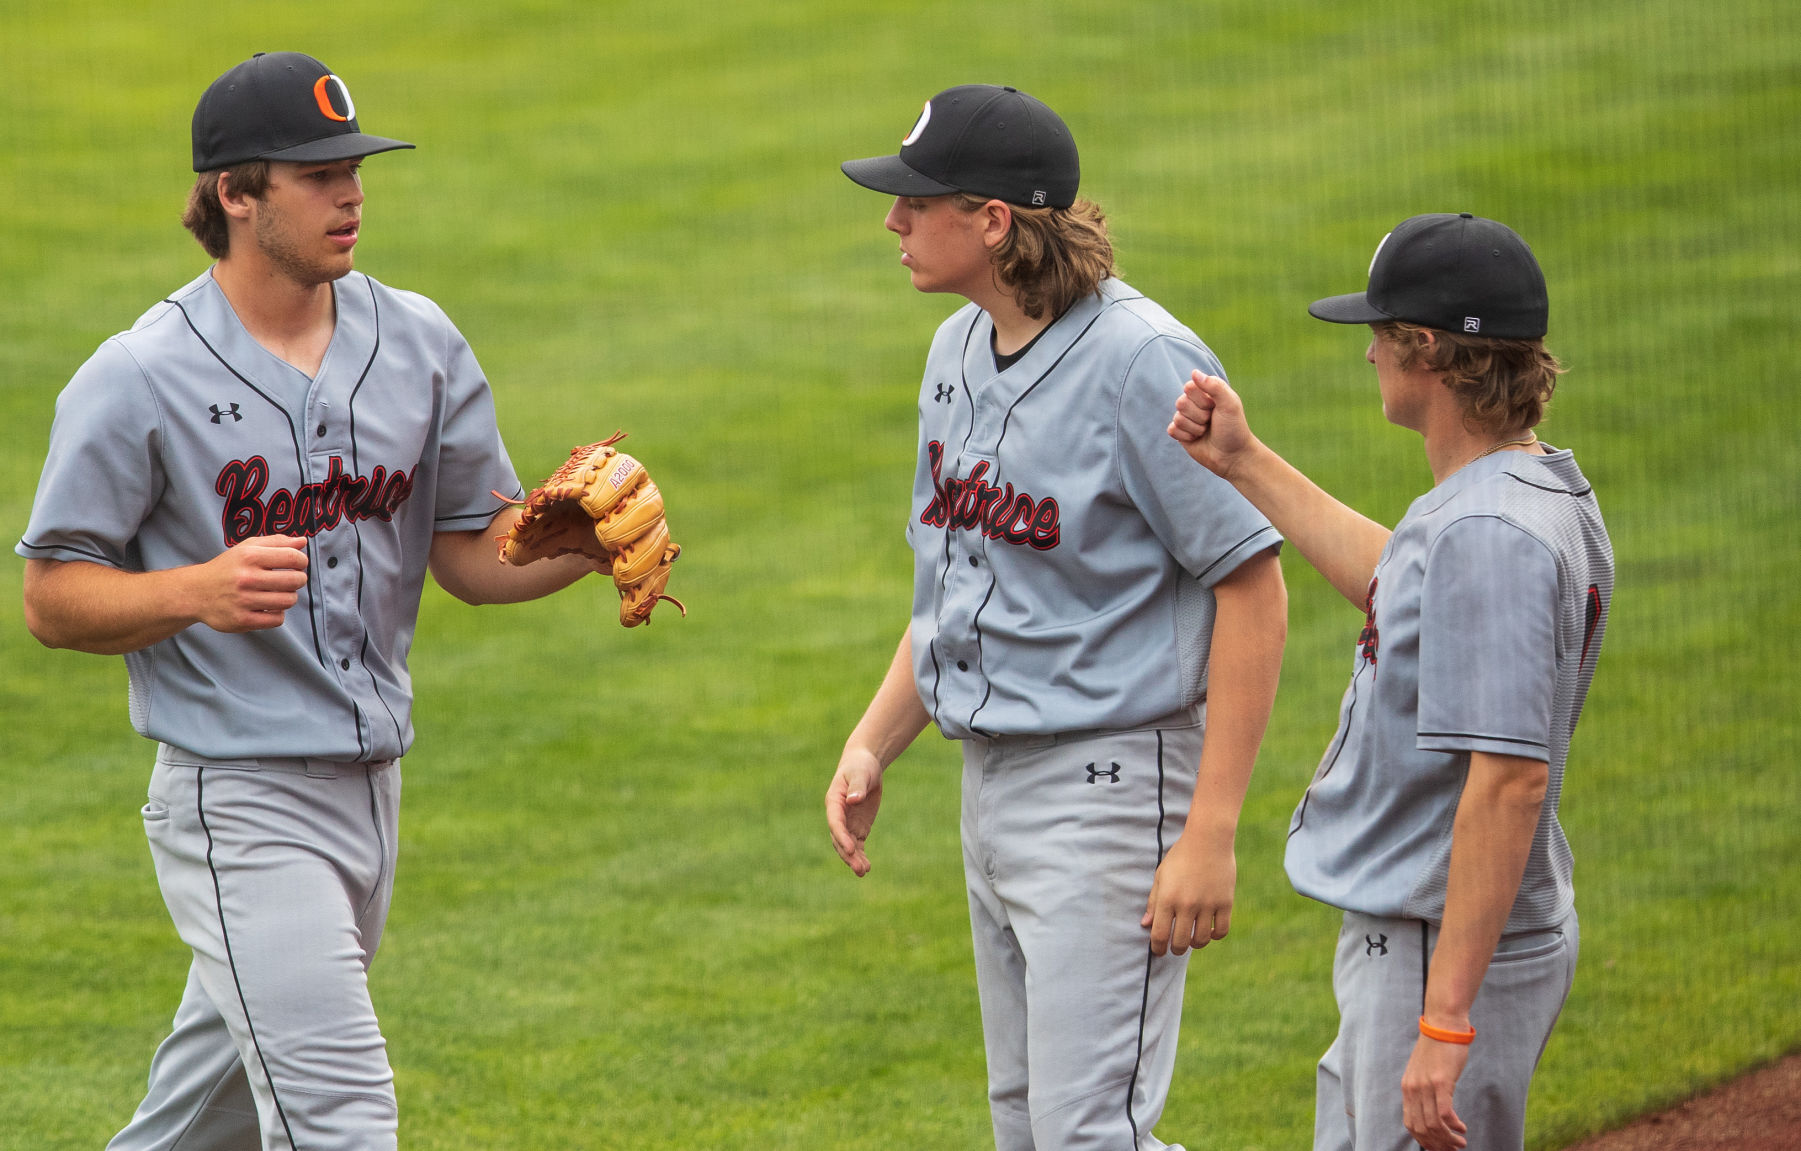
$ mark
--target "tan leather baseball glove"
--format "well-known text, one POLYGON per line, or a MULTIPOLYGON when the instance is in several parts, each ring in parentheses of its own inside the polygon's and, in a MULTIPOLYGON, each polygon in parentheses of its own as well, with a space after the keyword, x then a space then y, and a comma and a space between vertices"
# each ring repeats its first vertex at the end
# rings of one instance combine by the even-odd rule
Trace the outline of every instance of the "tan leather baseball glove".
POLYGON ((575 447, 567 461, 521 502, 523 512, 507 534, 497 537, 500 562, 521 566, 538 560, 574 553, 586 554, 611 574, 621 598, 620 623, 628 628, 647 622, 659 601, 673 602, 685 617, 685 605, 665 592, 671 566, 682 550, 670 540, 660 491, 637 459, 613 448, 627 433, 618 432, 603 442, 575 447))

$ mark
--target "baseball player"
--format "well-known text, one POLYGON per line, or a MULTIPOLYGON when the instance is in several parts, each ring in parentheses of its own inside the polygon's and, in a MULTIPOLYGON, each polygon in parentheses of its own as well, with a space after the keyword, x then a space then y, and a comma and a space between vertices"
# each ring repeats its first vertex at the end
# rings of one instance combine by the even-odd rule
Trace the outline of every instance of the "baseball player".
POLYGON ((413 145, 363 133, 345 82, 308 55, 271 52, 233 67, 204 91, 192 119, 194 185, 183 221, 217 262, 98 348, 60 394, 45 467, 24 539, 26 616, 33 634, 49 646, 126 655, 133 727, 159 744, 143 816, 160 889, 193 962, 172 1032, 152 1060, 147 1096, 111 1148, 365 1150, 396 1147, 394 1083, 364 974, 381 938, 394 878, 401 757, 413 739, 407 657, 426 573, 471 604, 544 596, 595 569, 579 556, 520 568, 497 564, 491 538, 519 515, 496 495, 520 490, 497 429, 489 388, 466 342, 434 303, 351 271, 363 216, 362 157, 413 145))
POLYGON ((1040 101, 1012 88, 967 84, 934 95, 895 155, 844 163, 852 181, 897 197, 886 218, 916 290, 959 294, 969 302, 941 325, 928 355, 918 400, 918 458, 907 535, 916 559, 912 621, 869 708, 850 736, 824 802, 836 851, 859 877, 871 869, 865 846, 880 801, 883 772, 930 722, 963 746, 962 838, 996 1145, 1002 1151, 1165 1148, 1154 1133, 1172 1074, 1189 951, 1227 935, 1234 891, 1236 822, 1275 691, 1287 619, 1276 531, 1227 485, 1191 465, 1163 430, 1188 370, 1220 371, 1210 349, 1160 307, 1113 276, 1112 250, 1101 210, 1078 197, 1078 153, 1065 123, 1040 101))
POLYGON ((1534 432, 1561 368, 1543 345, 1549 312, 1544 277, 1528 246, 1506 226, 1465 213, 1416 216, 1398 225, 1377 249, 1366 291, 1317 301, 1309 310, 1321 320, 1374 327, 1368 351, 1388 420, 1421 433, 1436 486, 1415 501, 1392 533, 1331 498, 1250 434, 1239 397, 1217 375, 1194 373, 1168 431, 1267 515, 1365 619, 1336 732, 1292 821, 1285 868, 1297 891, 1345 911, 1333 972, 1341 1030, 1318 1066, 1316 1149, 1521 1149, 1529 1081, 1571 985, 1578 951, 1569 848, 1557 818, 1566 754, 1599 654, 1614 582, 1611 547, 1592 491, 1570 452, 1541 443, 1534 432))

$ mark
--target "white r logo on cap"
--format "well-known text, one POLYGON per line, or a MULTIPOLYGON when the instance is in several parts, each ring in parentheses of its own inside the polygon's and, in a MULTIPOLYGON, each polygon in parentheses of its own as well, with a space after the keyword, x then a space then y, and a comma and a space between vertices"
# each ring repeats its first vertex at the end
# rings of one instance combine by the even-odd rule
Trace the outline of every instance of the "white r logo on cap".
POLYGON ((925 104, 921 114, 911 131, 902 141, 902 147, 911 145, 917 141, 928 124, 931 117, 932 107, 929 99, 925 104))
POLYGON ((1463 330, 1469 333, 1478 333, 1480 329, 1481 319, 1477 317, 1464 317, 1463 330))

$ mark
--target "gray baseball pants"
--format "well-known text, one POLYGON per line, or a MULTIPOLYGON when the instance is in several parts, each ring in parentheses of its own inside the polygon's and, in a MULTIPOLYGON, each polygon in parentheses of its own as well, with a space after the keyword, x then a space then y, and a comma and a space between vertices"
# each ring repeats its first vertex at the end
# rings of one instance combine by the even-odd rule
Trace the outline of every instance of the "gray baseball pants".
MULTIPOLYGON (((1430 958, 1439 928, 1420 920, 1384 918, 1346 912, 1339 937, 1334 967, 1334 989, 1342 1019, 1338 1035, 1318 1065, 1314 1151, 1412 1151, 1417 1145, 1402 1126, 1401 1079, 1416 1042, 1430 958)), ((1520 1151, 1524 1144, 1526 1102, 1531 1079, 1571 987, 1579 948, 1578 922, 1574 910, 1556 929, 1503 936, 1471 1009, 1471 1024, 1477 1032, 1467 1065, 1455 1088, 1452 1105, 1467 1127, 1468 1151, 1520 1151)))
POLYGON ((1157 865, 1184 828, 1203 740, 1197 713, 1174 718, 1175 726, 1118 732, 965 741, 961 830, 988 1069, 992 1121, 998 1151, 1162 1151, 1168 1146, 1151 1133, 1162 1113, 1174 1067, 1188 956, 1152 956, 1142 918, 1157 865))
POLYGON ((130 1123, 108 1145, 112 1151, 380 1151, 396 1147, 397 1114, 391 1069, 368 992, 366 969, 379 943, 390 903, 396 854, 400 772, 398 763, 358 764, 299 759, 216 762, 164 745, 159 752, 142 812, 159 885, 178 933, 193 955, 183 999, 169 1036, 152 1059, 148 1092, 130 1123))

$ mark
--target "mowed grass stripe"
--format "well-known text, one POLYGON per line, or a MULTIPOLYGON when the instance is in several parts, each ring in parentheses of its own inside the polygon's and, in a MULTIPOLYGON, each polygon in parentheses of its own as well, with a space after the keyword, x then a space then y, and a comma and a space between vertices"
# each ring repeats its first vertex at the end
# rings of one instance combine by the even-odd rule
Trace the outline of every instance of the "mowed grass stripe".
MULTIPOLYGON (((547 473, 573 445, 623 427, 669 497, 691 616, 621 633, 604 583, 534 604, 474 611, 429 592, 412 663, 419 695, 396 910, 372 979, 391 1043, 409 1148, 954 1148, 982 1146, 989 1129, 957 853, 955 749, 927 738, 892 773, 870 878, 855 882, 829 853, 819 793, 905 622, 910 574, 903 538, 918 371, 931 330, 956 302, 910 293, 877 197, 845 182, 836 162, 893 149, 927 94, 968 79, 1014 83, 1058 106, 1079 133, 1088 189, 1111 213, 1126 276, 1193 325, 1223 358, 1266 439, 1361 510, 1392 523, 1429 480, 1413 436, 1382 424, 1358 332, 1309 321, 1308 300, 1356 287, 1381 231, 1417 210, 1469 210, 1509 221, 1533 242, 1552 280, 1553 346, 1573 367, 1544 435, 1575 447, 1600 492, 1620 558, 1620 594, 1565 795, 1586 943, 1576 989, 1535 1086, 1532 1146, 1549 1147, 1796 1047, 1801 1033, 1796 981, 1795 691, 1787 640, 1801 620, 1789 289, 1801 259, 1795 120, 1796 15, 1772 0, 1746 0, 1725 18, 1681 4, 1418 4, 928 3, 902 11, 844 2, 670 9, 649 3, 450 3, 366 3, 352 39, 320 37, 316 13, 87 3, 16 13, 0 51, 0 183, 12 208, 1 228, 0 515, 22 532, 57 389, 96 343, 205 265, 177 224, 191 103, 203 82, 255 49, 307 49, 348 78, 366 127, 422 146, 371 160, 362 268, 438 300, 466 332, 493 381, 509 446, 524 475, 547 473)), ((157 898, 137 819, 151 749, 125 729, 121 661, 42 651, 22 629, 17 562, 0 566, 0 711, 10 741, 0 789, 0 1148, 91 1148, 128 1118, 187 964, 157 898)), ((1293 896, 1279 869, 1288 815, 1329 733, 1360 617, 1290 556, 1293 630, 1276 717, 1245 812, 1234 936, 1196 959, 1166 1138, 1229 1147, 1294 1147, 1311 1131, 1312 1064, 1331 1037, 1331 913, 1293 896)))

